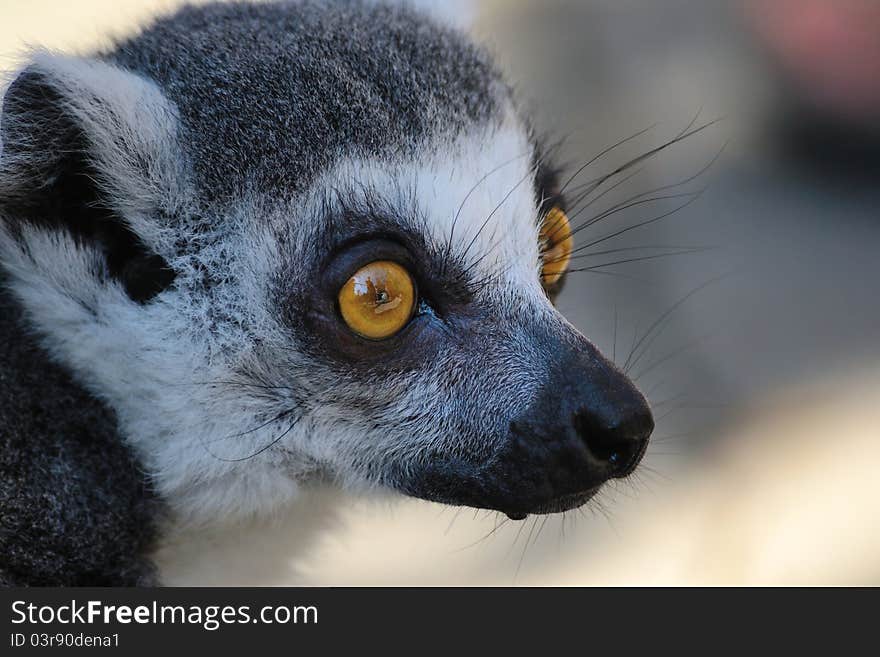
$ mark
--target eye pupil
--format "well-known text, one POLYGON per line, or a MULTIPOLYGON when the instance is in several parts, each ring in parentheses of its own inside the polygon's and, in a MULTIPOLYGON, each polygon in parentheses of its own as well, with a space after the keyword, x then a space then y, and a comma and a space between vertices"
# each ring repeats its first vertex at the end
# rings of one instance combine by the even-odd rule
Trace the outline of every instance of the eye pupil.
POLYGON ((379 340, 393 336, 405 327, 413 315, 417 298, 414 281, 408 271, 400 265, 391 261, 375 261, 360 268, 341 289, 338 296, 339 309, 343 319, 350 329, 365 338, 379 340))

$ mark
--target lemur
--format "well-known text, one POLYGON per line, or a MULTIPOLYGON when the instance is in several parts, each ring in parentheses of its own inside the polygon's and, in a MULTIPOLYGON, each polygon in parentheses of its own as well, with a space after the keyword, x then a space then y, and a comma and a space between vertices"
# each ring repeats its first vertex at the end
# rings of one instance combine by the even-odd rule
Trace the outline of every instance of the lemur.
POLYGON ((341 1, 297 1, 186 6, 104 51, 85 57, 35 52, 5 87, 0 128, 0 263, 2 267, 0 374, 0 580, 11 585, 162 584, 151 554, 171 526, 208 527, 217 522, 282 514, 314 485, 355 492, 392 491, 440 503, 501 511, 514 520, 583 506, 609 479, 627 477, 640 462, 653 428, 651 410, 632 382, 554 308, 575 239, 557 170, 491 57, 464 34, 407 6, 341 1))

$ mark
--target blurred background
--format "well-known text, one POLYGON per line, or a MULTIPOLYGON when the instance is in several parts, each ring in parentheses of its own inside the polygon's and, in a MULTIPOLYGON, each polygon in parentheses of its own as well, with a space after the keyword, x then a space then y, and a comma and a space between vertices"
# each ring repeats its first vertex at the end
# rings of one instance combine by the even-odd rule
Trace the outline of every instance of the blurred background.
MULTIPOLYGON (((498 515, 407 500, 344 500, 342 517, 284 572, 262 572, 248 583, 369 584, 880 584, 880 26, 880 1, 856 0, 426 0, 419 2, 464 24, 497 55, 541 133, 564 140, 559 155, 570 173, 615 143, 646 130, 597 159, 578 178, 588 182, 690 129, 715 122, 646 161, 593 193, 575 224, 605 217, 577 235, 583 245, 658 217, 602 243, 611 252, 574 261, 593 270, 572 275, 557 305, 604 351, 629 367, 655 408, 656 437, 637 476, 610 488, 585 510, 515 522, 498 515), (661 196, 675 196, 608 213, 612 208, 661 196)), ((0 69, 13 69, 27 45, 86 52, 178 3, 168 0, 0 0, 0 69)), ((226 583, 230 564, 202 564, 201 582, 226 583)), ((188 584, 195 575, 181 571, 175 581, 188 584)), ((265 546, 253 545, 255 563, 265 546)))

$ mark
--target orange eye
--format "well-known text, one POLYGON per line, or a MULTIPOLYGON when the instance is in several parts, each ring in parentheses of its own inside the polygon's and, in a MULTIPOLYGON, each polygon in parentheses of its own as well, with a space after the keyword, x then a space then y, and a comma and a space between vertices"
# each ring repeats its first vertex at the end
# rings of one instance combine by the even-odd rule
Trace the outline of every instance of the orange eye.
POLYGON ((405 327, 413 315, 416 303, 416 293, 414 281, 406 269, 392 261, 376 261, 363 266, 347 281, 338 294, 339 309, 345 322, 352 331, 368 339, 379 340, 393 336, 405 327))
POLYGON ((570 224, 567 216, 560 208, 554 207, 549 211, 544 220, 539 234, 541 252, 543 263, 541 273, 542 283, 546 290, 556 284, 565 272, 570 262, 573 243, 570 224))

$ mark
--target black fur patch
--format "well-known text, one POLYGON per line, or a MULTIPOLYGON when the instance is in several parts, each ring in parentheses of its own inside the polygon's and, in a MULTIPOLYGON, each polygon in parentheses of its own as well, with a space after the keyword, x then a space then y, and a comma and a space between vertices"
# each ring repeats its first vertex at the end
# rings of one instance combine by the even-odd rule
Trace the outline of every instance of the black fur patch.
POLYGON ((9 585, 27 586, 66 585, 145 585, 154 582, 152 568, 145 557, 155 538, 159 506, 146 483, 144 476, 118 434, 114 414, 72 381, 64 370, 52 363, 23 328, 21 310, 2 286, 4 282, 0 275, 0 582, 9 585))

